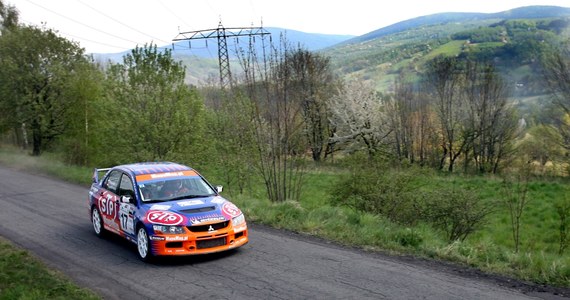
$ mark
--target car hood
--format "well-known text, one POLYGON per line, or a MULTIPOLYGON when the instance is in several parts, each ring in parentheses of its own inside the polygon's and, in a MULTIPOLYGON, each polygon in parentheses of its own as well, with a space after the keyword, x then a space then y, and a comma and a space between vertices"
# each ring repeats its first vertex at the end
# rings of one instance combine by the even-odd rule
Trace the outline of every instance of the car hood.
POLYGON ((220 196, 213 196, 209 197, 205 197, 179 200, 143 205, 144 213, 144 221, 148 223, 163 225, 181 225, 185 226, 202 225, 227 221, 242 214, 242 213, 234 204, 220 196))

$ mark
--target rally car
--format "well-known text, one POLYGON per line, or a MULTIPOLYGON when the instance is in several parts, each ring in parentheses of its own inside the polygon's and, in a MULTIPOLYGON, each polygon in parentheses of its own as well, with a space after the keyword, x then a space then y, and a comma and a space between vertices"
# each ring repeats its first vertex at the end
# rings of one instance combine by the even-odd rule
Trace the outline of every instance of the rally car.
POLYGON ((204 254, 228 250, 242 246, 248 242, 248 232, 244 214, 234 204, 220 196, 222 186, 214 187, 194 169, 177 163, 165 162, 161 163, 141 163, 122 165, 111 168, 95 169, 93 176, 93 182, 89 192, 89 210, 94 231, 100 237, 111 232, 123 237, 137 245, 138 255, 141 260, 146 261, 158 256, 204 254), (106 172, 100 181, 99 174, 106 172))

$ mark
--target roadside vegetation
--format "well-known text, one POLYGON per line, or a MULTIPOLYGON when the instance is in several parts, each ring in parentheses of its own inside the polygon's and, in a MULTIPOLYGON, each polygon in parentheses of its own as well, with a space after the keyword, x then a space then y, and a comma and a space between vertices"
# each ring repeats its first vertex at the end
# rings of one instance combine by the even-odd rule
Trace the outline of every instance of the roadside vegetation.
POLYGON ((67 278, 58 272, 50 269, 37 259, 32 256, 26 251, 15 246, 1 237, 0 238, 0 299, 101 299, 89 290, 79 288, 67 278))
MULTIPOLYGON (((257 53, 252 43, 238 50, 240 69, 223 89, 214 83, 195 88, 184 83, 186 69, 172 58, 170 50, 159 51, 154 44, 139 46, 124 56, 123 62, 100 66, 84 55, 82 49, 48 29, 18 24, 11 7, 0 6, 3 15, 0 39, 0 155, 0 162, 53 174, 88 186, 93 167, 106 167, 131 162, 169 160, 187 164, 199 170, 216 183, 225 185, 225 194, 239 205, 249 220, 312 235, 363 248, 446 260, 542 284, 569 287, 570 283, 568 170, 570 143, 570 53, 563 43, 534 43, 537 37, 548 40, 558 28, 549 23, 494 23, 495 29, 469 30, 455 37, 476 36, 484 43, 497 43, 495 34, 527 37, 509 49, 517 53, 511 60, 522 59, 539 64, 547 102, 523 111, 511 100, 512 91, 494 58, 509 56, 495 48, 485 52, 462 49, 460 55, 438 55, 424 61, 418 71, 400 70, 392 75, 393 90, 380 93, 371 81, 345 78, 334 72, 330 58, 290 44, 285 38, 266 40, 268 52, 257 53), (538 30, 530 37, 522 33, 522 25, 538 30), (518 51, 528 43, 533 51, 518 51)), ((455 38, 450 35, 434 39, 432 44, 401 45, 397 52, 414 61, 414 55, 447 44, 455 38)))

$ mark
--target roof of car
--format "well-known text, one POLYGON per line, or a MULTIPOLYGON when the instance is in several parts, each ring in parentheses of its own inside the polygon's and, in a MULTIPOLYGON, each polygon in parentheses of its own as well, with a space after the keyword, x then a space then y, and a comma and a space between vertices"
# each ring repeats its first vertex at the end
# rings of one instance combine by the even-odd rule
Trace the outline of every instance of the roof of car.
POLYGON ((136 176, 137 175, 150 174, 168 172, 182 171, 189 170, 194 170, 187 166, 176 163, 168 162, 143 162, 141 163, 128 164, 117 166, 118 167, 127 170, 131 172, 136 176))

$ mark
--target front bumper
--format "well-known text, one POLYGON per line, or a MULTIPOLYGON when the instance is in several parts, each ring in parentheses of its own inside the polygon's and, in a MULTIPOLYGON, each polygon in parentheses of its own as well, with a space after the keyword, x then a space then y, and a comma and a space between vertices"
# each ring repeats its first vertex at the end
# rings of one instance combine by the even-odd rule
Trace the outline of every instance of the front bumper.
POLYGON ((210 232, 192 232, 188 230, 186 234, 158 234, 150 235, 151 249, 153 255, 158 256, 187 255, 194 255, 211 253, 224 251, 240 247, 248 243, 248 232, 247 225, 244 224, 238 228, 231 227, 223 230, 217 230, 210 232))

